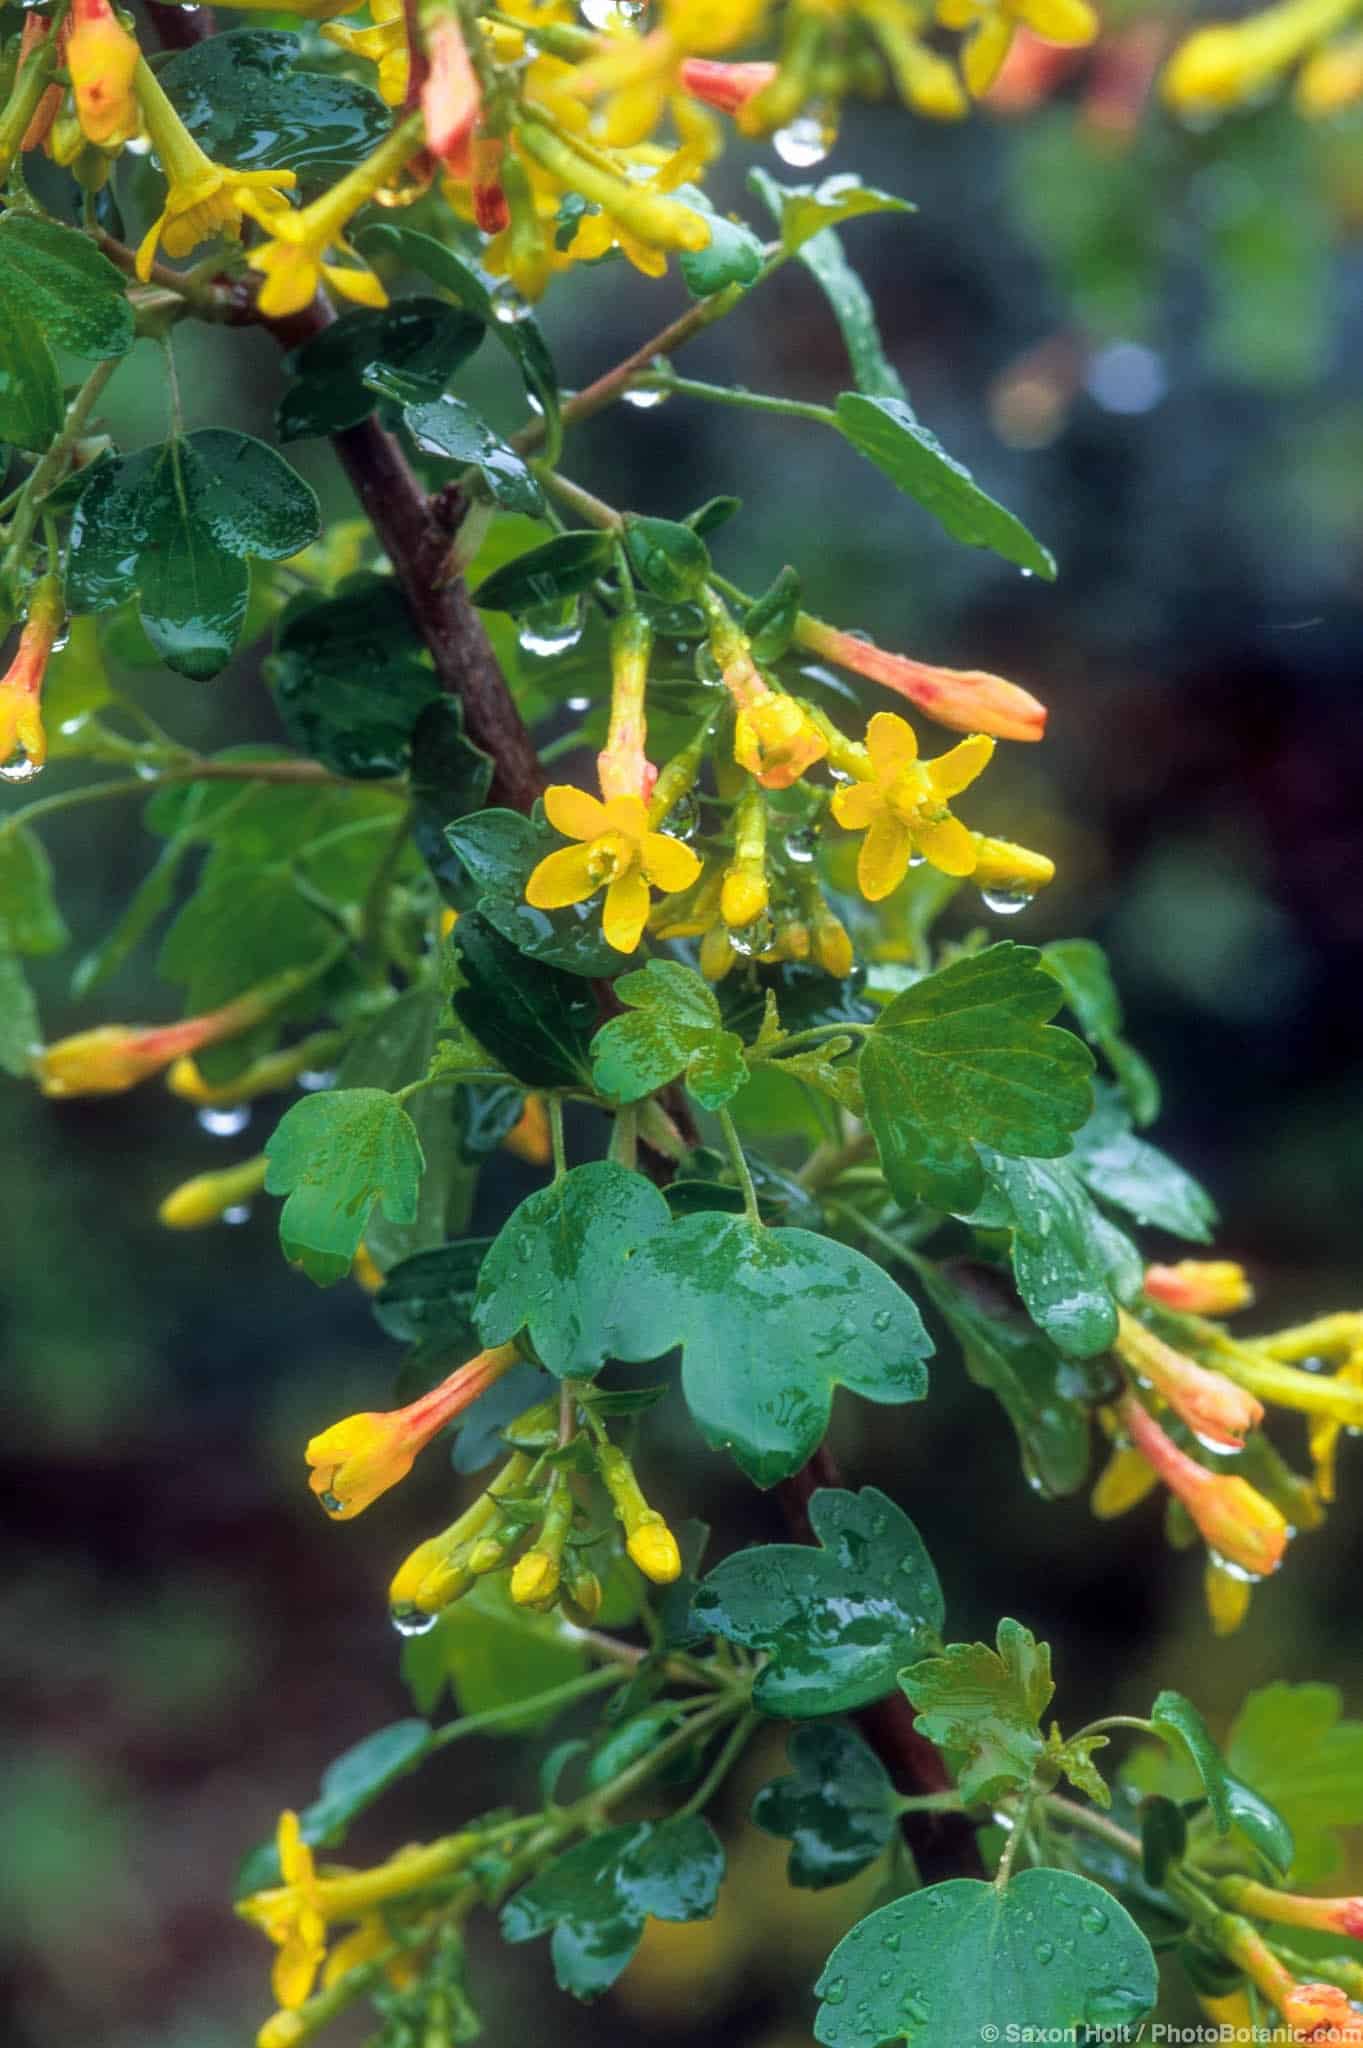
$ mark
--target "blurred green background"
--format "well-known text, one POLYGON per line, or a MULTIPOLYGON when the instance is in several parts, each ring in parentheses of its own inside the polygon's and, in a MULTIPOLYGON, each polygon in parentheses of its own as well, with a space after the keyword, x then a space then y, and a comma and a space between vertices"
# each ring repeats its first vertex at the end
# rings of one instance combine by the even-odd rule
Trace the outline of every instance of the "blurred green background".
MULTIPOLYGON (((1363 901, 1357 731, 1363 640, 1363 264, 1351 237, 1363 214, 1363 125, 1310 129, 1275 108, 1194 137, 1105 118, 1101 67, 1079 67, 1029 113, 940 130, 881 109, 851 113, 829 164, 917 200, 917 216, 853 224, 845 243, 873 290, 888 349, 924 422, 1056 551, 1062 577, 1049 588, 948 540, 830 434, 683 401, 603 417, 570 444, 570 471, 617 502, 674 516, 717 491, 741 496, 745 511, 714 543, 722 568, 754 588, 793 561, 812 609, 920 656, 1003 671, 1051 705, 1047 745, 1011 751, 975 794, 971 823, 1053 851, 1062 877, 1008 936, 1095 935, 1111 949, 1135 1039, 1166 1083, 1158 1140, 1211 1185, 1224 1211, 1220 1250, 1252 1266, 1265 1325, 1359 1300, 1355 1229, 1363 1176, 1358 1007, 1363 901)), ((266 1945, 226 1911, 235 1864, 346 1744, 406 1710, 383 1593, 395 1560, 449 1515, 438 1457, 356 1526, 326 1527, 302 1483, 302 1441, 350 1409, 387 1404, 395 1355, 354 1286, 319 1294, 280 1260, 269 1201, 237 1227, 173 1237, 155 1224, 157 1200, 181 1178, 259 1147, 272 1111, 216 1135, 155 1085, 104 1103, 51 1104, 12 1084, 0 1096, 11 1222, 0 1277, 8 1419, 1 1455, 13 1531, 0 1601, 0 1772, 6 1817, 0 1944, 22 2048, 238 2048, 268 2009, 266 1945)), ((1165 1551, 1155 1504, 1112 1526, 1028 1493, 1004 1416, 947 1355, 922 1410, 839 1410, 837 1448, 856 1479, 884 1484, 916 1518, 939 1564, 957 1637, 1014 1614, 1053 1641, 1064 1717, 1145 1708, 1158 1684, 1184 1687, 1222 1727, 1248 1687, 1275 1677, 1332 1677, 1363 1712, 1363 1656, 1352 1601, 1360 1454, 1344 1447, 1341 1506, 1257 1595, 1243 1634, 1213 1647, 1194 1559, 1165 1551)), ((561 2039, 807 2041, 810 1981, 856 1900, 783 1891, 781 1846, 746 1832, 717 1924, 658 1931, 604 2008, 584 2012, 548 1989, 545 1957, 477 1935, 472 1979, 495 2041, 533 2027, 561 2039)), ((826 400, 847 381, 837 331, 812 281, 795 266, 685 357, 687 371, 826 400)), ((618 265, 558 283, 542 312, 566 385, 580 384, 680 308, 679 283, 647 284, 618 265)), ((105 930, 152 855, 133 803, 81 809, 46 828, 78 954, 105 930)), ((529 1787, 533 1763, 519 1746, 492 1743, 443 1756, 355 1831, 360 1858, 529 1787)), ((661 1506, 712 1520, 718 1549, 778 1529, 777 1508, 696 1450, 673 1400, 651 1418, 648 1460, 661 1506)), ((283 373, 263 337, 193 331, 176 342, 188 426, 230 422, 267 436, 283 373)), ((205 748, 277 732, 255 651, 210 687, 142 671, 131 686, 174 731, 205 748)), ((37 963, 48 1035, 105 1017, 165 1018, 172 999, 140 954, 92 1007, 70 1001, 70 957, 37 963)), ((165 432, 162 362, 146 344, 113 388, 106 423, 133 446, 165 432)), ((486 1181, 479 1221, 494 1226, 532 1180, 501 1160, 486 1181)), ((297 451, 334 517, 352 510, 323 447, 297 451)), ((476 363, 467 392, 511 424, 510 393, 476 363)), ((737 1829, 746 1788, 780 1757, 773 1743, 742 1772, 726 1810, 737 1829)), ((735 159, 717 189, 756 218, 735 159)))

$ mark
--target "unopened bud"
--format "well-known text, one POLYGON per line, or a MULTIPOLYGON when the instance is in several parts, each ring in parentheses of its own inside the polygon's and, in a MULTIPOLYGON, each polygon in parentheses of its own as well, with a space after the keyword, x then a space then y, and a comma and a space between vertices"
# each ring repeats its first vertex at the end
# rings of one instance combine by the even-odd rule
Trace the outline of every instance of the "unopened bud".
POLYGON ((721 915, 725 925, 732 929, 741 929, 750 925, 765 912, 769 898, 769 888, 765 876, 743 869, 731 868, 725 875, 721 895, 721 915))
POLYGON ((557 1559, 545 1550, 532 1549, 518 1560, 511 1575, 510 1588, 512 1600, 519 1605, 537 1605, 550 1599, 558 1588, 560 1580, 560 1567, 557 1559))
POLYGON ((659 1516, 654 1520, 641 1523, 627 1539, 627 1552, 641 1572, 654 1583, 664 1585, 674 1582, 681 1574, 682 1562, 675 1536, 659 1516))
POLYGON ((1254 1297, 1245 1269, 1236 1262, 1185 1260, 1171 1265, 1152 1264, 1145 1272, 1144 1285, 1147 1295, 1164 1306, 1181 1312, 1207 1316, 1225 1315, 1250 1305, 1254 1297))

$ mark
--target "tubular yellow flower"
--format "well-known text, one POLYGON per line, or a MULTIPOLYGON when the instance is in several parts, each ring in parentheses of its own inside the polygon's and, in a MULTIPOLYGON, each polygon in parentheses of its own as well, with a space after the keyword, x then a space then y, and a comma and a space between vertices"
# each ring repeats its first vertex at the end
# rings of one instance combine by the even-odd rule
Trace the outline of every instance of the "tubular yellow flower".
POLYGON ((289 1087, 303 1073, 325 1069, 344 1043, 340 1032, 319 1032, 292 1047, 265 1056, 254 1062, 232 1081, 217 1086, 206 1081, 192 1057, 179 1058, 168 1071, 166 1087, 179 1098, 200 1106, 215 1107, 234 1106, 289 1087))
POLYGON ((1234 1876, 1223 1880, 1219 1888, 1222 1897, 1238 1911, 1261 1921, 1341 1934, 1353 1939, 1363 1939, 1363 1896, 1321 1897, 1279 1891, 1249 1878, 1234 1876))
POLYGON ((545 811, 550 823, 565 837, 581 843, 547 855, 533 870, 526 884, 526 899, 533 907, 550 910, 585 901, 605 889, 602 932, 613 949, 627 954, 638 947, 648 917, 651 885, 668 894, 685 889, 699 877, 702 863, 692 849, 670 835, 649 829, 647 808, 639 796, 617 796, 605 802, 570 785, 552 785, 544 794, 545 811))
POLYGON ((1248 1614, 1252 1591, 1251 1585, 1241 1576, 1228 1570, 1217 1562, 1209 1560, 1204 1572, 1204 1597, 1213 1632, 1217 1637, 1224 1637, 1234 1633, 1242 1626, 1248 1614))
POLYGON ((1209 1547, 1222 1559, 1257 1578, 1277 1570, 1288 1538, 1288 1524, 1279 1511, 1243 1479, 1213 1473, 1179 1449, 1131 1393, 1119 1404, 1120 1419, 1132 1443, 1187 1510, 1209 1547))
POLYGON ((709 246, 711 231, 708 221, 693 209, 629 179, 610 167, 607 161, 579 147, 538 120, 527 119, 516 130, 517 144, 541 167, 605 211, 618 226, 639 243, 662 252, 673 249, 696 252, 709 246))
POLYGON ((1055 875, 1055 863, 1047 856, 1013 843, 972 833, 977 860, 971 878, 979 889, 1015 893, 1020 897, 1030 897, 1051 883, 1055 875))
POLYGON ((1354 0, 1285 0, 1233 24, 1217 23, 1197 29, 1176 49, 1163 74, 1162 89, 1166 101, 1181 113, 1214 112, 1257 97, 1355 12, 1354 0))
POLYGON ((343 231, 353 215, 396 179, 422 145, 422 120, 420 114, 407 117, 364 161, 309 206, 294 210, 276 198, 268 202, 238 184, 237 197, 241 210, 265 229, 271 240, 249 254, 249 265, 263 276, 257 303, 265 318, 278 318, 303 310, 323 281, 345 298, 369 306, 386 306, 388 297, 379 279, 344 242, 343 231), (344 265, 327 259, 329 250, 338 249, 349 259, 344 265))
POLYGON ((1303 65, 1296 82, 1295 105, 1301 113, 1311 119, 1328 118, 1363 99, 1363 34, 1355 33, 1331 42, 1313 53, 1303 65))
POLYGON ((1153 1264, 1146 1269, 1143 1289, 1151 1299, 1170 1309, 1200 1315, 1221 1316, 1251 1305, 1255 1297, 1244 1267, 1232 1261, 1184 1260, 1172 1265, 1153 1264))
POLYGON ((416 1633, 431 1625, 440 1612, 467 1592, 477 1576, 470 1566, 470 1553, 497 1519, 499 1498, 520 1488, 531 1468, 531 1459, 521 1452, 511 1457, 491 1484, 454 1523, 416 1548, 400 1566, 389 1586, 390 1609, 396 1625, 416 1633))
POLYGON ((519 1605, 536 1606, 551 1599, 557 1590, 560 1582, 560 1567, 558 1559, 545 1550, 537 1548, 529 1551, 518 1560, 511 1574, 510 1591, 512 1600, 519 1605))
POLYGON ((801 705, 788 695, 770 690, 738 711, 735 728, 734 759, 766 789, 786 789, 827 753, 827 741, 801 705))
POLYGON ((1093 1488, 1090 1500, 1091 1511, 1099 1520, 1115 1519, 1137 1505, 1159 1484, 1158 1475, 1144 1456, 1128 1446, 1118 1445, 1111 1450, 1108 1459, 1093 1488))
POLYGON ((892 690, 914 703, 923 713, 951 729, 1023 742, 1037 742, 1044 736, 1047 708, 1022 688, 986 671, 960 671, 920 662, 890 652, 801 611, 794 634, 798 645, 892 690))
POLYGON ((867 900, 878 901, 889 895, 904 877, 915 850, 945 874, 971 876, 976 866, 976 849, 971 833, 950 814, 947 800, 967 788, 981 773, 995 750, 992 738, 976 733, 936 761, 920 762, 916 736, 906 722, 891 713, 876 713, 867 727, 865 779, 836 790, 832 802, 833 817, 847 828, 866 832, 858 857, 858 885, 867 900))
POLYGON ((837 979, 844 979, 851 973, 854 962, 854 953, 851 938, 842 922, 825 904, 820 911, 816 911, 813 922, 811 941, 812 955, 817 965, 826 973, 837 979))
POLYGON ((256 2036, 256 2048, 295 2048, 295 2044, 306 2037, 308 2031, 307 2024, 296 2011, 280 2010, 270 2016, 259 2029, 256 2036))
POLYGON ((759 788, 750 783, 738 800, 733 815, 733 856, 723 878, 720 897, 720 913, 724 923, 731 931, 746 929, 765 913, 769 899, 769 884, 766 869, 767 815, 766 803, 759 788))
POLYGON ((448 1422, 473 1403, 515 1363, 519 1354, 513 1343, 480 1353, 415 1402, 398 1411, 361 1413, 344 1419, 309 1441, 304 1454, 311 1469, 308 1485, 334 1520, 350 1520, 407 1475, 418 1454, 448 1422))
POLYGON ((277 2003, 287 2011, 295 2010, 306 2001, 325 1956, 327 1918, 322 1904, 313 1853, 303 1839, 297 1813, 286 1810, 279 1819, 276 1841, 283 1885, 242 1902, 241 1910, 259 1923, 280 1949, 272 1970, 272 1987, 277 2003))
POLYGON ((104 148, 119 146, 135 133, 139 124, 138 104, 132 85, 140 60, 137 42, 118 20, 108 0, 75 0, 65 54, 80 125, 86 139, 104 148))
POLYGON ((1150 1384, 1198 1437, 1209 1445, 1232 1449, 1242 1448, 1246 1436, 1262 1422, 1264 1410, 1259 1400, 1223 1376, 1184 1357, 1124 1310, 1119 1310, 1119 1331, 1115 1349, 1121 1360, 1150 1384))
POLYGON ((143 282, 149 280, 158 247, 177 259, 187 255, 199 244, 216 236, 240 239, 244 196, 260 194, 277 207, 285 205, 279 195, 297 184, 294 172, 287 170, 240 171, 213 163, 194 140, 149 67, 139 57, 135 74, 136 91, 148 132, 169 185, 164 208, 137 248, 136 273, 143 282))
POLYGON ((402 0, 370 0, 369 9, 374 25, 357 29, 338 22, 329 22, 320 29, 321 36, 350 54, 376 65, 378 90, 386 103, 395 107, 401 105, 406 97, 410 73, 410 59, 402 0))
POLYGON ((617 620, 611 635, 611 709, 606 744, 597 759, 598 779, 603 798, 639 797, 648 803, 657 783, 657 771, 647 759, 645 695, 653 631, 641 612, 627 611, 617 620))
POLYGON ((641 1522, 628 1537, 626 1547, 630 1558, 651 1582, 662 1585, 674 1582, 681 1575, 682 1561, 674 1535, 659 1515, 652 1520, 641 1522))
POLYGON ((268 1162, 262 1154, 231 1168, 194 1177, 174 1189, 159 1205, 158 1220, 166 1227, 179 1230, 191 1230, 217 1223, 228 1209, 248 1201, 263 1187, 268 1162))
POLYGON ((48 576, 35 587, 18 647, 7 671, 0 678, 0 766, 22 749, 31 770, 41 769, 47 758, 47 741, 41 713, 41 695, 49 659, 59 632, 63 615, 62 587, 59 578, 48 576))
MULTIPOLYGON (((1336 1416, 1318 1416, 1312 1418, 1308 1433, 1308 1444, 1313 1465, 1316 1488, 1321 1500, 1328 1503, 1336 1499, 1336 1459, 1339 1439, 1344 1426, 1336 1416)), ((1363 1346, 1352 1353, 1334 1376, 1335 1385, 1358 1389, 1363 1388, 1363 1346)))
POLYGON ((385 1276, 363 1241, 357 1249, 352 1262, 350 1277, 363 1291, 372 1295, 378 1292, 384 1284, 385 1276))
POLYGON ((615 1514, 625 1530, 627 1552, 638 1568, 656 1584, 672 1583, 681 1573, 682 1565, 678 1546, 662 1515, 647 1505, 628 1458, 615 1446, 602 1446, 598 1452, 598 1469, 603 1483, 613 1503, 615 1514))
POLYGON ((291 971, 215 1010, 171 1025, 154 1027, 102 1026, 54 1042, 35 1053, 34 1070, 42 1092, 51 1097, 109 1094, 125 1091, 185 1055, 238 1035, 260 1021, 307 977, 291 971))

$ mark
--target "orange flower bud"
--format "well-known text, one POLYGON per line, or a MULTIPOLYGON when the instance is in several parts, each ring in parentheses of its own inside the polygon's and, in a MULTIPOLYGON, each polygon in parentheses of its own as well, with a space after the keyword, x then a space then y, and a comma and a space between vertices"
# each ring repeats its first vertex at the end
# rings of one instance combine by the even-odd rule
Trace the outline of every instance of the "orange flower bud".
POLYGON ((81 129, 89 141, 103 147, 119 145, 136 132, 141 117, 132 81, 140 55, 136 41, 118 21, 108 0, 76 0, 66 53, 81 129))
POLYGON ((48 661, 60 628, 63 612, 60 583, 54 578, 45 578, 37 585, 14 658, 0 681, 0 769, 21 749, 28 765, 18 764, 9 772, 17 779, 39 770, 46 760, 47 743, 41 715, 41 694, 48 661))
POLYGON ((1231 1261, 1184 1260, 1172 1265, 1154 1264, 1147 1268, 1144 1279, 1145 1292, 1152 1299, 1173 1310, 1197 1315, 1224 1315, 1250 1305, 1253 1300, 1253 1292, 1243 1266, 1231 1261))
POLYGON ((472 169, 470 141, 482 104, 481 87, 471 62, 458 18, 450 12, 426 27, 426 39, 430 70, 420 93, 429 149, 455 177, 469 179, 472 169))
POLYGON ((1220 1374, 1184 1357, 1124 1310, 1120 1312, 1116 1352, 1130 1368, 1150 1383, 1203 1442, 1213 1448, 1240 1449, 1250 1430, 1261 1423, 1264 1411, 1259 1400, 1220 1374))
POLYGON ((883 650, 871 642, 839 630, 803 612, 797 618, 795 640, 802 647, 885 686, 916 704, 926 715, 954 730, 1019 741, 1039 741, 1044 735, 1047 709, 1025 689, 985 671, 961 671, 927 664, 883 650))
POLYGON ((1339 1987, 1322 1982, 1307 1982, 1295 1985, 1279 2004, 1283 2019, 1304 2041, 1334 2044, 1363 2044, 1363 2016, 1339 1987))
POLYGON ((680 80, 684 89, 694 97, 721 111, 732 114, 772 83, 777 73, 777 65, 764 62, 728 63, 695 57, 684 59, 680 68, 680 80))
POLYGON ((155 1027, 101 1026, 52 1043, 35 1055, 35 1071, 42 1093, 50 1097, 122 1093, 187 1054, 238 1035, 265 1017, 281 998, 285 985, 297 986, 297 977, 283 975, 274 983, 247 993, 221 1008, 172 1025, 155 1027))
POLYGON ((1288 1536, 1288 1524, 1280 1512, 1242 1478, 1213 1473, 1178 1448, 1135 1396, 1128 1394, 1119 1405, 1120 1419, 1135 1448, 1143 1455, 1186 1509, 1208 1545, 1223 1561, 1257 1578, 1275 1571, 1280 1564, 1288 1536))
POLYGON ((479 1398, 518 1359, 515 1345, 504 1345, 477 1355, 435 1388, 400 1411, 368 1412, 347 1417, 309 1441, 304 1454, 310 1468, 309 1486, 334 1520, 350 1520, 408 1474, 418 1454, 448 1422, 479 1398))

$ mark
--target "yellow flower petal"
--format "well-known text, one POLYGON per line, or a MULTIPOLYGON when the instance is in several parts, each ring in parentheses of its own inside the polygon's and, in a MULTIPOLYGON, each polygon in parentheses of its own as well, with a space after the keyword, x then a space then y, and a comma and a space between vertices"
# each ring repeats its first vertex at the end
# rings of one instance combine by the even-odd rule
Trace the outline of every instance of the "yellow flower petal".
POLYGON ((642 867, 647 879, 662 891, 670 893, 689 888, 699 877, 702 863, 691 847, 665 833, 648 831, 642 841, 642 867))
POLYGON ((612 797, 604 806, 605 829, 619 833, 635 842, 641 840, 648 828, 647 809, 640 797, 631 793, 612 797))
POLYGON ((862 830, 869 826, 875 816, 884 806, 884 795, 874 782, 859 782, 838 787, 832 797, 832 812, 837 822, 848 829, 862 830))
POLYGON ((634 869, 613 880, 607 890, 604 904, 602 930, 607 941, 617 952, 630 953, 637 949, 645 927, 650 902, 648 885, 642 874, 634 869))
POLYGON ((313 1867, 311 1851, 303 1841, 298 1815, 289 1809, 281 1813, 277 1828, 276 1843, 282 1878, 286 1885, 292 1885, 310 1879, 313 1867))
POLYGON ((572 785, 552 785, 544 793, 545 813, 551 825, 566 837, 582 841, 600 837, 609 827, 607 807, 591 794, 572 785))
POLYGON ((877 781, 890 781, 904 767, 917 759, 918 745, 915 733, 906 721, 891 713, 876 713, 867 726, 866 743, 877 781))
POLYGON ((309 1996, 325 1951, 304 1940, 300 1934, 294 1934, 282 1947, 275 1959, 271 1977, 272 1991, 278 2005, 286 2010, 295 2010, 303 2005, 309 1996))
POLYGON ((373 308, 383 308, 389 304, 388 295, 379 277, 367 268, 344 266, 323 262, 320 266, 322 277, 331 288, 349 301, 373 308))
POLYGON ((874 817, 862 843, 858 861, 858 885, 867 901, 880 901, 894 890, 907 872, 912 848, 912 840, 908 829, 889 809, 882 809, 874 817))
POLYGON ((593 874, 589 847, 579 845, 558 850, 541 860, 528 878, 525 894, 527 902, 534 907, 550 911, 588 900, 600 886, 599 878, 593 874))
POLYGON ((937 794, 944 799, 958 794, 976 780, 988 764, 995 749, 994 739, 982 734, 974 734, 962 741, 946 754, 925 765, 929 782, 937 794))
POLYGON ((963 877, 973 873, 977 858, 973 835, 955 818, 945 818, 938 821, 919 823, 914 826, 912 836, 916 846, 932 865, 948 875, 963 877))

